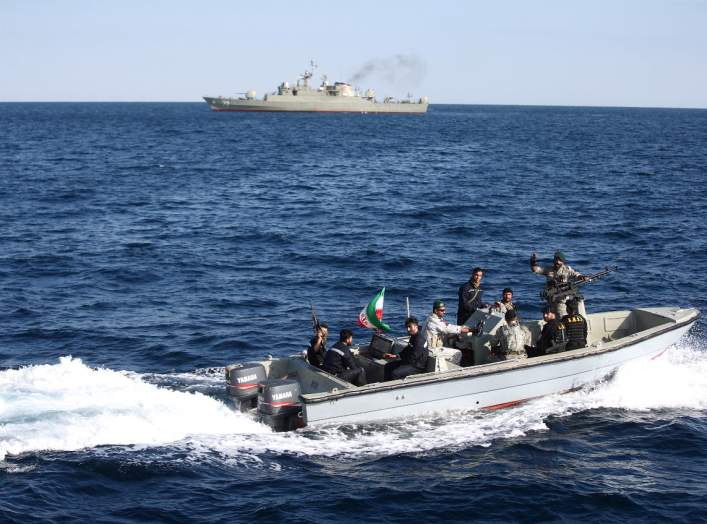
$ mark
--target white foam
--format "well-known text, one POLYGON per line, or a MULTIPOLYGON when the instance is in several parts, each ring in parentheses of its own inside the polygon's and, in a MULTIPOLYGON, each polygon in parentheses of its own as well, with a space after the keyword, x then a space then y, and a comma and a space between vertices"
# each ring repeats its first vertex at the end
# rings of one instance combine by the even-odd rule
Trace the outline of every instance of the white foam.
POLYGON ((598 386, 568 394, 545 397, 514 408, 493 412, 464 412, 377 425, 345 426, 310 428, 297 432, 276 434, 242 414, 234 412, 221 402, 203 394, 175 391, 145 383, 138 374, 86 367, 80 360, 64 357, 58 364, 37 366, 0 372, 0 460, 8 453, 44 450, 72 450, 109 444, 151 446, 168 444, 188 449, 193 458, 212 459, 215 451, 223 460, 254 464, 266 453, 350 459, 406 453, 439 452, 477 445, 490 446, 495 440, 523 436, 529 432, 547 430, 545 421, 548 416, 567 416, 586 409, 609 408, 646 411, 656 410, 657 416, 666 417, 675 409, 707 410, 707 354, 703 343, 687 340, 681 345, 670 349, 657 360, 635 362, 622 367, 611 380, 598 386))
POLYGON ((671 348, 655 360, 645 360, 633 362, 620 368, 613 379, 594 389, 581 391, 571 395, 562 396, 568 408, 578 409, 615 408, 638 411, 681 409, 707 410, 707 354, 703 348, 688 337, 684 343, 671 348))
POLYGON ((146 383, 134 374, 119 372, 108 369, 91 369, 78 359, 62 356, 58 364, 33 366, 0 372, 0 461, 7 455, 40 450, 75 450, 88 447, 113 444, 122 445, 137 444, 154 446, 174 442, 199 433, 212 435, 245 433, 252 434, 270 432, 267 428, 227 408, 223 403, 201 394, 174 391, 146 383))

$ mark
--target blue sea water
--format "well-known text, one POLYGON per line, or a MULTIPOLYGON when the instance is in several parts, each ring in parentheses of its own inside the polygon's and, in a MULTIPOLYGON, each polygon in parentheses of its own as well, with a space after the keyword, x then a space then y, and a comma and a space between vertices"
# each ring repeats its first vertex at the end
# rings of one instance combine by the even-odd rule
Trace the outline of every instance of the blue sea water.
MULTIPOLYGON (((707 332, 701 319, 686 338, 655 361, 627 366, 606 383, 493 413, 466 412, 379 424, 337 426, 278 435, 230 408, 224 392, 223 366, 227 363, 301 351, 310 337, 310 301, 334 330, 354 326, 359 309, 382 287, 386 287, 385 318, 401 335, 407 295, 417 316, 425 316, 435 298, 447 299, 453 314, 457 287, 476 265, 484 267, 487 298, 512 285, 524 318, 539 317, 541 279, 528 272, 528 255, 536 249, 544 261, 561 248, 577 270, 591 272, 616 264, 621 271, 585 290, 589 311, 675 304, 707 310, 707 110, 461 106, 432 106, 427 115, 215 114, 204 104, 56 104, 0 104, 0 522, 352 522, 469 521, 492 522, 707 522, 707 332)), ((355 339, 363 342, 368 334, 355 328, 355 339)))

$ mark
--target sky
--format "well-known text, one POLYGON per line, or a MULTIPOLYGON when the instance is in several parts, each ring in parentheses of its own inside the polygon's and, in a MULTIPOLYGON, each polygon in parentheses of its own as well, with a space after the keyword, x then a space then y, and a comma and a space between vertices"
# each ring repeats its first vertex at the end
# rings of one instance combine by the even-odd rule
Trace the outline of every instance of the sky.
POLYGON ((251 2, 240 1, 132 0, 0 0, 0 101, 200 101, 202 96, 231 96, 254 88, 259 98, 285 80, 293 83, 313 59, 317 64, 314 81, 318 84, 325 73, 332 82, 356 79, 358 88, 374 88, 378 96, 427 96, 432 103, 668 107, 707 108, 707 0, 552 0, 436 1, 359 0, 340 2, 314 0, 251 2))

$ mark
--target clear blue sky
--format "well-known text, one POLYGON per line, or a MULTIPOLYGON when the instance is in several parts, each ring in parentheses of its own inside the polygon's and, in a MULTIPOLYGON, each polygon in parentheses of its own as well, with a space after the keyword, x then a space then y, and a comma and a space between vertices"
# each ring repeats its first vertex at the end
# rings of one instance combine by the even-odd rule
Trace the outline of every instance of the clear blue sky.
POLYGON ((198 101, 202 95, 226 95, 255 88, 260 96, 284 80, 294 81, 312 58, 320 65, 316 78, 326 72, 331 80, 347 80, 368 61, 403 54, 425 63, 425 75, 411 87, 387 80, 382 72, 366 79, 360 87, 375 87, 379 95, 404 95, 409 89, 438 103, 707 107, 707 1, 690 0, 496 1, 306 1, 188 1, 0 0, 0 101, 198 101))

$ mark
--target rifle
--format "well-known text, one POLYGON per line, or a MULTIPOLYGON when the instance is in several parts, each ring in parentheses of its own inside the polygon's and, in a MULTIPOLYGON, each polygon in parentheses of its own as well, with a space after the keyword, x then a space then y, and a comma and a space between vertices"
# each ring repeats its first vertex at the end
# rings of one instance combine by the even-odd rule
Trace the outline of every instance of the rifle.
POLYGON ((553 282, 539 295, 550 303, 558 303, 564 301, 567 297, 572 297, 583 301, 583 297, 580 292, 580 286, 602 278, 606 276, 610 273, 618 270, 618 266, 610 267, 606 265, 605 269, 594 274, 588 275, 565 282, 553 282))
POLYGON ((321 326, 317 316, 315 306, 311 303, 310 302, 311 308, 311 317, 312 325, 315 337, 318 334, 321 326))

